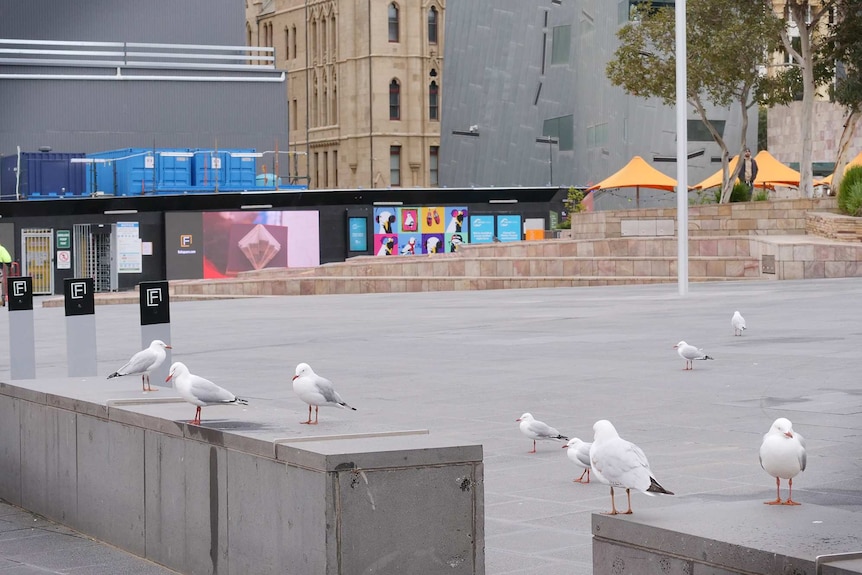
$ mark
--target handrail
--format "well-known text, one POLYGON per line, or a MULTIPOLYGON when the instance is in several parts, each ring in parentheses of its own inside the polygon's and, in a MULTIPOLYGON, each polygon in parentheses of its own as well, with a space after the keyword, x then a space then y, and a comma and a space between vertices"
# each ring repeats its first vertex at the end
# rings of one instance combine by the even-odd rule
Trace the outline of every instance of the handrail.
POLYGON ((830 563, 836 561, 840 561, 858 559, 862 559, 862 552, 848 552, 844 553, 839 553, 819 555, 815 557, 815 575, 822 575, 822 568, 824 563, 830 563))
MULTIPOLYGON (((122 76, 122 69, 197 70, 218 70, 234 72, 261 73, 277 72, 275 65, 275 51, 273 47, 117 42, 88 42, 45 40, 32 40, 0 38, 0 66, 55 67, 99 68, 118 68, 118 76, 122 76)), ((0 73, 0 78, 63 76, 43 70, 36 72, 0 73)))

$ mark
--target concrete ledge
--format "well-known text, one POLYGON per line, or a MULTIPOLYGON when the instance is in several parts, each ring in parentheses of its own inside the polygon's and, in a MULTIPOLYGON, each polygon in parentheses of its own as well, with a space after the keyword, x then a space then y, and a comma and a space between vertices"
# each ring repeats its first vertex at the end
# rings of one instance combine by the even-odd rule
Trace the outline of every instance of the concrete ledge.
MULTIPOLYGON (((276 420, 286 414, 214 407, 206 408, 203 427, 153 414, 181 413, 169 388, 162 388, 163 396, 141 399, 140 392, 101 378, 34 380, 19 384, 0 383, 0 498, 182 573, 335 575, 372 572, 484 575, 484 478, 482 445, 460 445, 435 439, 424 430, 379 430, 324 437, 302 436, 301 441, 278 439, 276 420), (229 420, 208 419, 227 409, 237 414, 229 420)), ((182 401, 182 414, 192 409, 182 401)))
MULTIPOLYGON (((798 507, 768 506, 759 500, 677 505, 628 516, 609 516, 594 514, 592 518, 594 575, 609 575, 623 573, 651 574, 656 573, 697 575, 714 574, 726 575, 783 574, 814 575, 815 558, 823 554, 862 551, 862 518, 859 514, 833 508, 807 504, 798 507)), ((823 574, 846 575, 862 573, 859 560, 831 564, 823 570, 823 574)))

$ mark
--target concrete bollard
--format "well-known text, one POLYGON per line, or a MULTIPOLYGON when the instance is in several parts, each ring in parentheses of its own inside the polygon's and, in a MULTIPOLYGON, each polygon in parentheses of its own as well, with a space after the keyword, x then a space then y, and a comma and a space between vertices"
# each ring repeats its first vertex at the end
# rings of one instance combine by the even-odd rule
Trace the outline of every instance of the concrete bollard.
POLYGON ((97 375, 97 359, 95 313, 94 282, 93 278, 72 278, 64 280, 64 289, 66 324, 67 356, 68 373, 69 377, 88 377, 97 375))
MULTIPOLYGON (((153 340, 161 340, 171 346, 169 287, 168 281, 153 281, 139 283, 139 296, 141 331, 141 340, 142 348, 148 347, 153 340)), ((167 349, 165 360, 160 367, 151 373, 151 380, 160 386, 164 386, 172 360, 171 349, 167 349)))
POLYGON ((35 379, 35 346, 33 304, 32 277, 6 277, 7 282, 6 291, 8 295, 10 372, 11 379, 35 379))

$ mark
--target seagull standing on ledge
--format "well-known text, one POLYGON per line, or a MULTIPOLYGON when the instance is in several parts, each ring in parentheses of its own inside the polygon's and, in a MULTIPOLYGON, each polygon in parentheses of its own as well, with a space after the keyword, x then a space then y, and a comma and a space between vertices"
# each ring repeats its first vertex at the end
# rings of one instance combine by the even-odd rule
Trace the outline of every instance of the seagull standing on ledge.
POLYGON ((655 493, 674 494, 662 487, 653 476, 644 452, 636 445, 621 438, 612 424, 606 420, 599 420, 594 425, 594 440, 590 449, 590 459, 593 472, 601 482, 610 485, 610 493, 612 500, 611 516, 620 513, 615 507, 614 494, 614 487, 625 488, 628 501, 628 509, 625 514, 632 514, 630 490, 634 489, 648 495, 655 493))
POLYGON ((764 436, 760 449, 760 463, 763 469, 776 478, 776 499, 764 503, 772 505, 801 505, 792 500, 792 479, 799 473, 805 470, 807 457, 804 438, 799 434, 793 432, 791 421, 785 418, 777 418, 764 436), (787 500, 782 501, 780 497, 780 482, 781 478, 787 479, 789 488, 787 500))
POLYGON ((685 360, 686 360, 686 366, 683 370, 689 370, 693 369, 693 360, 711 360, 715 359, 703 352, 703 349, 688 344, 684 341, 680 341, 674 348, 677 349, 679 356, 685 360))
POLYGON ((561 435, 555 428, 551 427, 543 422, 535 419, 530 413, 525 413, 515 421, 519 423, 519 430, 529 438, 533 440, 533 450, 527 453, 536 453, 536 440, 559 440, 568 441, 568 437, 561 435))
POLYGON ((160 366, 164 361, 166 357, 166 349, 172 349, 171 346, 160 340, 153 340, 147 348, 134 354, 128 362, 116 371, 108 376, 107 379, 128 375, 140 374, 142 378, 142 387, 143 391, 159 391, 150 386, 149 374, 160 366))
POLYGON ((229 391, 202 377, 190 373, 186 365, 180 362, 175 362, 171 366, 166 382, 174 380, 177 393, 186 401, 197 406, 195 417, 189 424, 201 425, 201 410, 203 406, 218 405, 248 405, 247 401, 239 398, 229 391))
POLYGON ((331 381, 316 374, 307 363, 299 363, 296 368, 292 386, 295 393, 308 405, 308 420, 299 423, 314 425, 318 425, 318 412, 320 406, 329 406, 349 409, 355 411, 356 409, 345 402, 335 389, 331 381), (311 417, 312 406, 314 407, 315 416, 313 423, 311 417))
POLYGON ((746 328, 745 320, 739 311, 735 311, 732 317, 731 323, 734 330, 734 336, 741 336, 746 328))

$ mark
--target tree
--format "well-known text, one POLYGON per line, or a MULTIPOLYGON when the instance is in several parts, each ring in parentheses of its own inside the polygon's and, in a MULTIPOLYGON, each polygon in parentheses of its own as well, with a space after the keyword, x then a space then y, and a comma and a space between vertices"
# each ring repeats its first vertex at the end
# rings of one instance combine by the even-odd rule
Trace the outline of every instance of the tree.
POLYGON ((837 0, 835 4, 835 21, 828 36, 821 59, 828 62, 836 62, 834 73, 836 78, 832 94, 834 100, 846 108, 847 115, 838 146, 838 152, 832 179, 832 190, 838 191, 849 158, 848 149, 862 114, 862 0, 837 0))
MULTIPOLYGON (((781 29, 780 35, 785 51, 792 59, 801 77, 802 92, 801 121, 800 191, 805 197, 813 196, 812 154, 813 150, 812 129, 814 99, 818 87, 827 79, 825 62, 816 56, 823 53, 827 33, 821 23, 824 17, 832 10, 836 0, 820 0, 813 4, 807 0, 785 0, 783 11, 785 21, 789 24, 781 29), (795 46, 788 28, 797 28, 799 42, 795 46)), ((763 0, 764 5, 772 10, 773 0, 763 0)), ((793 70, 784 75, 795 74, 793 70)))
MULTIPOLYGON (((735 178, 729 172, 729 147, 723 136, 707 117, 706 103, 726 108, 739 103, 742 119, 742 132, 738 149, 745 148, 749 108, 760 102, 768 104, 790 100, 787 94, 773 88, 759 72, 770 53, 778 49, 782 21, 762 3, 743 0, 688 0, 687 5, 687 101, 697 112, 713 139, 722 151, 723 183, 721 201, 728 202, 735 178)), ((605 70, 609 80, 630 94, 646 98, 658 97, 668 106, 675 105, 675 21, 673 8, 653 8, 648 2, 636 8, 635 20, 623 26, 617 33, 620 45, 605 70)))

